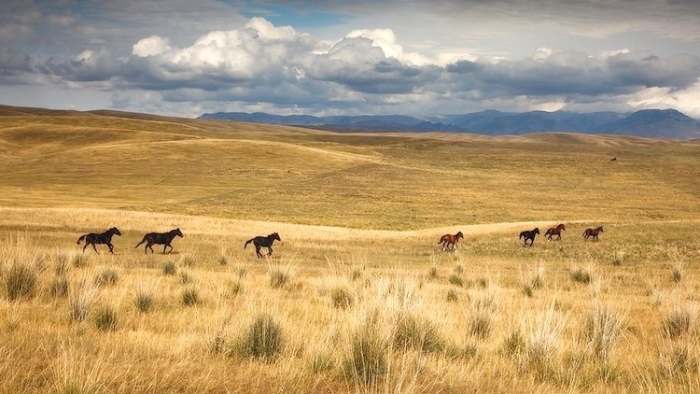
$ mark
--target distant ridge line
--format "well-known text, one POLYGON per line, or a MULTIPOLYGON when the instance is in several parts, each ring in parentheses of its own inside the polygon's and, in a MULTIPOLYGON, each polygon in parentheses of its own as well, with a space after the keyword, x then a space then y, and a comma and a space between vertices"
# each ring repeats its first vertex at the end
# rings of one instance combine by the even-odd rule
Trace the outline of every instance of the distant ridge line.
POLYGON ((553 112, 535 111, 518 113, 490 110, 472 113, 423 117, 418 117, 403 115, 368 115, 346 116, 280 115, 258 112, 251 113, 241 112, 204 113, 199 119, 224 120, 321 128, 342 131, 442 132, 475 133, 491 135, 522 134, 537 132, 573 132, 593 134, 617 134, 659 138, 686 139, 700 138, 700 122, 674 109, 649 109, 630 113, 604 112, 583 113, 560 111, 553 112))

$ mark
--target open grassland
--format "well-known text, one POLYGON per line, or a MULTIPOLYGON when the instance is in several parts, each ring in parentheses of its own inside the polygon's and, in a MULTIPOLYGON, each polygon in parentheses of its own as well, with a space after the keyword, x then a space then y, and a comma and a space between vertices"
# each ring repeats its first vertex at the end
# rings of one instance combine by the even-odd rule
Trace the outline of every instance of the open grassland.
POLYGON ((4 171, 0 183, 0 206, 69 207, 97 207, 214 216, 243 219, 375 229, 416 229, 462 224, 549 220, 589 220, 594 221, 700 219, 700 143, 694 142, 661 141, 633 138, 556 134, 494 138, 460 135, 376 135, 338 134, 288 127, 150 117, 120 117, 103 114, 70 113, 26 114, 6 109, 0 117, 0 164, 4 171))
POLYGON ((483 225, 483 235, 471 235, 455 253, 441 253, 434 248, 436 230, 415 232, 354 230, 283 224, 283 240, 272 259, 256 260, 251 249, 242 250, 245 229, 260 229, 263 223, 114 211, 86 210, 4 209, 0 210, 3 299, 0 303, 0 368, 5 392, 183 392, 355 391, 360 392, 556 392, 567 391, 692 392, 700 389, 697 307, 699 284, 697 223, 666 223, 610 226, 600 242, 583 242, 578 230, 587 224, 573 224, 562 242, 537 242, 535 248, 520 248, 509 225, 483 225), (117 255, 80 254, 73 225, 91 227, 100 219, 123 224, 123 236, 115 239, 117 255), (133 247, 141 238, 140 228, 149 228, 156 223, 184 223, 191 230, 175 242, 174 255, 147 255, 133 247))
POLYGON ((0 392, 110 393, 115 392, 574 392, 700 392, 700 332, 697 320, 700 284, 700 146, 696 143, 566 134, 492 138, 474 136, 337 134, 287 127, 233 124, 101 112, 88 114, 2 108, 0 123, 0 392), (180 226, 186 237, 175 239, 173 255, 146 255, 135 247, 145 232, 167 230, 180 226), (124 235, 113 238, 117 255, 87 253, 74 243, 80 234, 118 226, 124 235), (519 231, 560 222, 568 224, 562 241, 536 240, 533 248, 523 248, 516 237, 519 231), (251 247, 243 251, 245 239, 276 231, 283 237, 272 258, 257 260, 251 247), (439 252, 436 243, 441 233, 463 231, 466 237, 454 253, 439 252), (584 228, 604 224, 600 242, 587 242, 580 236, 584 228))

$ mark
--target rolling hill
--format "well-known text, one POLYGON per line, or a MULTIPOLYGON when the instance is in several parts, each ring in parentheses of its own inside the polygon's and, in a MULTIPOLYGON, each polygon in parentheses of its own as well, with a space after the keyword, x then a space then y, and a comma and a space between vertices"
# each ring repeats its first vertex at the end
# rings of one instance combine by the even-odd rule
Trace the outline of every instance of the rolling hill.
POLYGON ((467 224, 574 219, 608 219, 670 220, 700 215, 700 192, 697 181, 700 169, 700 146, 697 142, 565 133, 491 137, 450 133, 338 133, 288 126, 187 119, 106 111, 82 112, 2 107, 0 119, 0 165, 4 170, 0 182, 0 207, 84 207, 216 216, 226 218, 377 229, 404 230, 467 224))

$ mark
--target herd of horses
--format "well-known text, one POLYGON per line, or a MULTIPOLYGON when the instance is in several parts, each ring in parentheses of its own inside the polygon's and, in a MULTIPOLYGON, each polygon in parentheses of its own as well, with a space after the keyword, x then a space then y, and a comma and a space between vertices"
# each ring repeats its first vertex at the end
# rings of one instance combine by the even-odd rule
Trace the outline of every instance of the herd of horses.
MULTIPOLYGON (((460 231, 455 234, 445 234, 439 238, 438 244, 443 251, 450 251, 455 249, 457 243, 460 239, 464 239, 464 234, 460 231)), ((532 247, 536 237, 540 234, 540 230, 537 227, 531 230, 526 230, 519 233, 518 239, 523 241, 523 247, 532 247)), ((549 228, 545 233, 546 239, 552 241, 562 239, 562 232, 567 230, 565 224, 557 224, 559 225, 549 228)), ((583 233, 584 240, 598 241, 600 233, 604 232, 602 225, 594 228, 587 228, 583 233)))
MULTIPOLYGON (((173 240, 177 237, 183 238, 184 234, 177 228, 164 233, 160 233, 154 232, 145 234, 141 241, 134 247, 137 248, 145 243, 144 252, 147 254, 149 250, 154 253, 153 245, 163 245, 163 254, 168 253, 172 253, 174 249, 172 245, 173 240)), ((77 241, 78 246, 84 240, 83 253, 88 246, 92 246, 96 254, 98 252, 96 245, 106 245, 109 249, 110 254, 114 254, 114 246, 112 242, 113 235, 121 236, 122 234, 117 227, 112 227, 101 233, 90 233, 80 236, 77 241)), ((257 236, 245 242, 244 249, 251 243, 255 246, 256 252, 256 257, 261 258, 265 256, 260 252, 262 248, 267 248, 267 256, 271 256, 273 251, 272 246, 275 240, 282 242, 279 234, 277 232, 264 236, 257 236)))
MULTIPOLYGON (((147 255, 149 250, 154 253, 153 245, 163 245, 163 254, 170 253, 174 250, 172 243, 176 237, 184 237, 181 229, 177 228, 164 233, 153 232, 145 234, 142 239, 135 247, 135 249, 145 243, 144 251, 147 255)), ((98 254, 97 245, 107 245, 110 253, 114 254, 113 235, 122 236, 120 230, 115 226, 101 233, 90 233, 80 236, 77 241, 78 246, 84 240, 83 253, 88 246, 92 247, 98 254)), ((275 232, 266 236, 256 236, 244 242, 244 250, 250 243, 254 244, 256 256, 260 258, 266 257, 261 252, 262 248, 266 248, 268 258, 273 252, 272 246, 275 241, 282 242, 279 234, 275 232)), ((443 251, 451 251, 455 249, 458 242, 464 239, 463 233, 459 231, 455 234, 445 234, 439 238, 438 244, 443 251)), ((532 230, 521 231, 518 239, 523 241, 523 247, 532 247, 540 231, 537 227, 532 230)), ((560 224, 550 228, 545 233, 546 239, 552 241, 562 239, 562 232, 567 230, 565 224, 560 224)), ((582 233, 585 240, 599 241, 599 233, 604 232, 602 225, 594 228, 588 228, 582 233)))

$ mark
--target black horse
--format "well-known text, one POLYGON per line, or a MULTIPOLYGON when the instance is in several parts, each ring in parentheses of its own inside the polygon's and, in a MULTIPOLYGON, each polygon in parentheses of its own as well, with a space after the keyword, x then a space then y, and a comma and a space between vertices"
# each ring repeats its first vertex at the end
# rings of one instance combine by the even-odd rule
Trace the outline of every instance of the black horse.
POLYGON ((522 231, 519 235, 519 239, 523 239, 524 244, 522 245, 524 246, 532 246, 537 235, 540 234, 539 228, 535 228, 535 229, 528 231, 522 231), (530 241, 529 245, 528 245, 528 241, 530 241))
POLYGON ((272 246, 275 240, 280 241, 281 243, 281 238, 277 232, 264 236, 257 236, 245 242, 244 249, 246 248, 248 244, 252 242, 256 249, 256 254, 258 258, 262 258, 263 256, 260 252, 261 248, 264 247, 268 249, 268 253, 267 256, 271 256, 273 251, 272 246))
POLYGON ((183 237, 184 236, 180 229, 177 228, 165 233, 149 233, 144 236, 141 242, 140 242, 134 247, 138 248, 141 244, 146 243, 145 249, 144 250, 146 254, 149 248, 154 254, 154 252, 152 245, 164 245, 163 254, 165 254, 168 247, 170 247, 170 254, 173 250, 171 243, 176 236, 183 237))
POLYGON ((85 234, 79 237, 76 244, 80 245, 81 241, 85 240, 85 244, 83 248, 83 253, 88 245, 91 245, 97 254, 96 244, 105 244, 108 246, 110 253, 114 254, 113 253, 113 246, 111 240, 114 235, 121 236, 121 233, 118 228, 113 227, 102 233, 91 233, 85 234))

